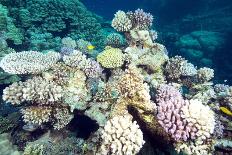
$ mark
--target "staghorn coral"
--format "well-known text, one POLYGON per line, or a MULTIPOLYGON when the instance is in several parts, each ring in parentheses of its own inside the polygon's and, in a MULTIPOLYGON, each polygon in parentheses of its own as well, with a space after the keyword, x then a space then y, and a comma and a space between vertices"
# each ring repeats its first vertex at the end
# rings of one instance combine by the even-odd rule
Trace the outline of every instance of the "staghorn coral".
POLYGON ((121 96, 125 98, 142 100, 143 101, 148 101, 150 100, 149 89, 147 84, 145 83, 143 83, 143 78, 142 76, 136 68, 135 66, 130 66, 126 71, 119 79, 117 85, 117 87, 121 96))
POLYGON ((15 53, 11 53, 7 55, 2 59, 0 63, 0 67, 6 72, 13 74, 29 74, 34 73, 32 74, 40 73, 43 71, 48 70, 53 65, 60 59, 60 55, 58 53, 54 52, 49 52, 45 54, 40 53, 35 51, 22 51, 24 52, 15 53))
POLYGON ((132 27, 132 23, 130 19, 129 19, 124 11, 118 10, 120 11, 117 11, 113 20, 112 21, 112 27, 116 30, 120 32, 124 32, 129 31, 132 27))
POLYGON ((132 122, 132 117, 128 115, 124 116, 122 116, 114 117, 108 121, 104 127, 103 131, 101 133, 101 137, 103 141, 101 144, 100 149, 98 154, 101 155, 107 155, 108 153, 113 154, 135 154, 139 152, 143 145, 144 144, 143 135, 136 121, 132 122))
POLYGON ((121 49, 117 48, 106 47, 104 51, 103 51, 97 56, 97 60, 103 67, 108 68, 114 68, 121 67, 123 65, 124 61, 124 56, 121 49))
POLYGON ((22 102, 26 100, 23 97, 23 91, 22 93, 23 86, 23 82, 19 81, 20 82, 16 82, 12 84, 8 87, 7 87, 3 90, 3 94, 2 99, 7 102, 9 102, 14 105, 16 104, 20 104, 22 102))
POLYGON ((176 56, 174 57, 169 59, 169 60, 165 68, 165 70, 167 77, 171 80, 177 80, 184 76, 195 76, 197 73, 197 71, 194 65, 190 63, 186 62, 188 61, 186 60, 180 56, 176 56))

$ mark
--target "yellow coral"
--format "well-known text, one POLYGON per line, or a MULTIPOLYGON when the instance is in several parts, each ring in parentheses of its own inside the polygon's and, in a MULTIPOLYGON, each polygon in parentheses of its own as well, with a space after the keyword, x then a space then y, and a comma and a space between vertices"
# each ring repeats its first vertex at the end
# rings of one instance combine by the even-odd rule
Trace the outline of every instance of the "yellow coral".
POLYGON ((227 115, 232 116, 232 112, 228 109, 225 107, 220 107, 220 110, 227 115))
POLYGON ((121 52, 123 51, 118 48, 116 48, 106 47, 104 51, 97 56, 97 60, 103 67, 108 68, 114 68, 121 67, 123 65, 124 61, 124 54, 121 52))

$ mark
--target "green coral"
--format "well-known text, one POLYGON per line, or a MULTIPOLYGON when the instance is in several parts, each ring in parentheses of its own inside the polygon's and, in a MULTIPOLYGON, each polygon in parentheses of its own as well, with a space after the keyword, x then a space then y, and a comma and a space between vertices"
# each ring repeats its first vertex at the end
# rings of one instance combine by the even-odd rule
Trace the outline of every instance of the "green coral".
POLYGON ((108 68, 114 68, 121 67, 123 65, 124 61, 124 54, 123 54, 121 49, 117 48, 106 47, 104 51, 100 53, 97 57, 97 60, 103 67, 108 68))
POLYGON ((11 40, 17 45, 22 44, 23 36, 20 30, 21 29, 18 29, 14 23, 12 18, 9 17, 9 13, 7 7, 2 5, 1 3, 0 6, 0 13, 1 11, 0 18, 0 31, 2 31, 6 32, 6 35, 7 39, 11 40))
POLYGON ((101 32, 101 27, 100 23, 95 15, 86 9, 86 8, 80 1, 74 0, 68 0, 64 1, 56 0, 27 0, 23 1, 5 3, 9 9, 10 14, 13 19, 17 22, 17 26, 23 30, 25 38, 25 44, 29 45, 29 49, 42 50, 55 49, 55 45, 51 42, 59 43, 59 47, 61 45, 60 38, 66 37, 70 37, 75 40, 82 39, 92 42, 94 44, 103 45, 104 41, 101 32), (41 40, 38 38, 42 38, 41 40))

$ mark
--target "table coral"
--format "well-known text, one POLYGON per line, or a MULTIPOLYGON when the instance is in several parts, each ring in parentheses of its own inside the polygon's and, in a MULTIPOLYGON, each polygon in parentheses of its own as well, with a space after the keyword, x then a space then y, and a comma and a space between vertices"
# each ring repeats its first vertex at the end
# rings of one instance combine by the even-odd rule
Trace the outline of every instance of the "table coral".
POLYGON ((34 51, 22 51, 24 52, 15 53, 11 53, 4 57, 0 62, 0 67, 6 72, 13 74, 22 74, 39 73, 49 69, 52 65, 54 65, 60 58, 60 57, 59 53, 53 52, 49 52, 46 54, 41 53, 34 51))

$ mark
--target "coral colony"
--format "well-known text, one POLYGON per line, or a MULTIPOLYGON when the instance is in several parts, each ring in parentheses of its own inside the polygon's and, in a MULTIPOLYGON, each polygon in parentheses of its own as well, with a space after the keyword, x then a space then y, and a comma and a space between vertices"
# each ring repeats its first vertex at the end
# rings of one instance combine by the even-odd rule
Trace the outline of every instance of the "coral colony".
POLYGON ((220 109, 230 115, 229 105, 232 101, 232 87, 221 84, 214 85, 211 80, 214 76, 213 68, 198 68, 180 56, 169 58, 165 46, 154 41, 157 37, 157 32, 151 29, 154 17, 140 9, 133 12, 117 11, 111 25, 118 33, 113 33, 106 37, 104 50, 94 58, 88 55, 88 45, 92 47, 91 43, 81 39, 76 41, 69 37, 62 39, 62 47, 60 51, 50 51, 45 53, 34 51, 13 52, 3 57, 0 63, 1 68, 8 73, 28 76, 22 81, 16 82, 3 89, 3 100, 15 106, 21 107, 22 118, 28 130, 35 127, 44 128, 53 132, 63 132, 74 118, 77 112, 90 118, 98 124, 99 128, 86 139, 76 138, 66 138, 60 142, 54 142, 52 137, 41 138, 27 143, 24 149, 24 155, 31 155, 54 154, 59 151, 67 155, 69 150, 81 154, 89 154, 106 155, 110 154, 121 155, 136 155, 145 144, 144 131, 148 132, 153 137, 163 137, 159 140, 173 145, 178 152, 182 151, 188 154, 204 155, 213 154, 215 145, 229 145, 226 140, 217 140, 222 136, 223 126, 219 119, 220 109), (140 124, 145 124, 142 129, 140 124), (225 107, 219 107, 223 103, 225 107), (126 41, 121 34, 125 36, 126 41))

